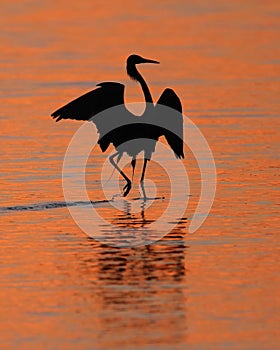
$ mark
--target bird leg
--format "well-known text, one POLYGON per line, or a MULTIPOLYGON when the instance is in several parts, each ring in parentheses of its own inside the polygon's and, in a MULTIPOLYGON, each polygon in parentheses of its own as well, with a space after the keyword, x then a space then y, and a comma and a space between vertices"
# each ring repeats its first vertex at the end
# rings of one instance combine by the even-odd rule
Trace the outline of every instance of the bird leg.
POLYGON ((144 161, 142 172, 141 178, 140 180, 140 184, 143 194, 143 199, 146 200, 147 198, 144 186, 144 179, 146 168, 147 163, 148 159, 145 158, 144 161))
POLYGON ((122 176, 127 182, 128 183, 124 186, 123 191, 124 191, 123 195, 125 198, 130 191, 131 189, 131 183, 130 179, 126 176, 124 172, 122 171, 114 160, 114 159, 118 154, 119 156, 119 152, 116 152, 116 153, 110 156, 109 158, 110 162, 113 166, 122 176))
POLYGON ((136 163, 136 158, 133 158, 131 162, 132 170, 132 181, 133 181, 135 169, 136 163))

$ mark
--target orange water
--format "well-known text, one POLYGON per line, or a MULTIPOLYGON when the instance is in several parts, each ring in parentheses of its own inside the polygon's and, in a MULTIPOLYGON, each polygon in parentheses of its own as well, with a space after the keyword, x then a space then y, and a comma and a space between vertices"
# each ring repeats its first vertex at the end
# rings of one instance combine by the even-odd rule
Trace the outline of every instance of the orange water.
MULTIPOLYGON (((139 87, 125 76, 124 59, 133 52, 162 62, 159 66, 146 66, 141 69, 156 100, 166 85, 174 88, 183 102, 184 112, 203 132, 213 152, 217 168, 217 192, 211 213, 201 228, 192 235, 188 233, 188 226, 199 198, 199 168, 187 150, 185 163, 191 183, 191 195, 186 215, 172 232, 154 245, 137 248, 117 249, 88 238, 75 224, 66 207, 43 210, 1 210, 0 348, 9 349, 277 349, 279 345, 279 244, 277 238, 279 230, 279 62, 279 25, 280 5, 278 1, 197 1, 128 2, 123 1, 100 4, 90 1, 49 1, 41 3, 1 1, 0 77, 1 207, 53 203, 64 201, 61 182, 61 167, 68 143, 80 123, 71 121, 54 123, 49 115, 56 108, 93 87, 100 81, 115 80, 126 84, 126 100, 130 102, 143 100, 139 87)), ((103 199, 103 193, 95 186, 104 157, 97 149, 89 162, 88 187, 91 200, 103 199)), ((140 212, 136 219, 105 206, 98 211, 118 226, 144 223, 140 212)), ((160 204, 145 211, 145 220, 154 220, 162 209, 160 204)), ((155 181, 162 170, 151 164, 146 176, 155 181)), ((161 194, 168 192, 168 185, 160 187, 161 194)))

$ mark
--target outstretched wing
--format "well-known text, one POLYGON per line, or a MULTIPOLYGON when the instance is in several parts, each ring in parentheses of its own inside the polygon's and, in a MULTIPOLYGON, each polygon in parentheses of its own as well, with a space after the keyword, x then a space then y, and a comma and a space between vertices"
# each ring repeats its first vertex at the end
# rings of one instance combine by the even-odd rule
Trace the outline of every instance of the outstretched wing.
POLYGON ((57 122, 63 119, 88 120, 97 114, 111 107, 124 104, 124 85, 119 83, 113 82, 103 82, 96 85, 99 87, 81 96, 62 107, 55 111, 51 115, 57 122))
POLYGON ((168 143, 174 152, 177 158, 184 158, 183 145, 183 124, 182 107, 181 102, 179 98, 175 92, 171 88, 166 88, 160 97, 155 108, 156 113, 157 123, 160 123, 161 135, 164 135, 168 143))
POLYGON ((106 151, 110 143, 113 142, 115 135, 115 129, 121 125, 128 123, 130 120, 130 115, 124 105, 124 85, 116 82, 103 82, 96 85, 99 87, 81 96, 55 111, 51 115, 57 122, 63 119, 90 120, 96 125, 100 137, 98 142, 102 151, 106 151), (117 109, 109 110, 110 108, 120 106, 117 109))

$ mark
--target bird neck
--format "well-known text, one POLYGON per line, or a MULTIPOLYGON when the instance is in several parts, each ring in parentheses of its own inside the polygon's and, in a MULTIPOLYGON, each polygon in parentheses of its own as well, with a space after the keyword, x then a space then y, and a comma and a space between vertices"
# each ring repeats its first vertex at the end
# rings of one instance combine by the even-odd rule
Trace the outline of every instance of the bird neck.
POLYGON ((128 64, 127 68, 127 72, 130 77, 134 80, 138 81, 140 84, 142 88, 146 103, 153 103, 152 97, 148 87, 147 84, 142 76, 137 69, 135 65, 129 66, 128 64))

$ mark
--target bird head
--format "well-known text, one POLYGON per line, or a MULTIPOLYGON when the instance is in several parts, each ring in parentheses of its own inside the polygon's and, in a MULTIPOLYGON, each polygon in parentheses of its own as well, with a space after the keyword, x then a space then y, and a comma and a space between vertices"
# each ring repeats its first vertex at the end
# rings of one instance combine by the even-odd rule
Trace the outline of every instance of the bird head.
POLYGON ((159 62, 154 60, 144 58, 138 55, 132 54, 134 55, 130 55, 127 59, 127 65, 126 67, 128 75, 134 80, 138 80, 137 77, 137 73, 138 73, 135 66, 137 65, 135 64, 150 63, 159 64, 159 62))
POLYGON ((159 64, 159 62, 154 60, 144 58, 138 55, 132 54, 134 55, 130 55, 127 59, 127 65, 133 65, 145 63, 150 63, 159 64))

